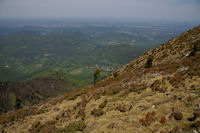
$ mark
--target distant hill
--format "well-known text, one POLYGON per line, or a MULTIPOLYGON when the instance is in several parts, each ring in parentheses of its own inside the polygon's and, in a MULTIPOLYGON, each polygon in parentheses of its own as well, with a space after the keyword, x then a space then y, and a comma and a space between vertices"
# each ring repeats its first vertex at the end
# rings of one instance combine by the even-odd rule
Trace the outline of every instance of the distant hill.
POLYGON ((142 133, 189 132, 197 132, 200 128, 200 26, 199 26, 176 37, 145 53, 141 56, 119 69, 115 71, 94 85, 90 85, 75 92, 67 93, 47 100, 41 104, 35 106, 24 108, 3 114, 0 117, 0 127, 1 131, 10 133, 15 132, 19 133, 24 132, 40 133, 49 132, 57 132, 61 133, 68 132, 103 132, 142 133))

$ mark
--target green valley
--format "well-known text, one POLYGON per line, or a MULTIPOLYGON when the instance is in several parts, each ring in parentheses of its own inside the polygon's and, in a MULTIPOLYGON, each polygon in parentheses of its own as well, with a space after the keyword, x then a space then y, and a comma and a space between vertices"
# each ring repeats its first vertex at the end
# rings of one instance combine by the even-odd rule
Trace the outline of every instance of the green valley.
POLYGON ((0 81, 21 81, 29 79, 38 75, 44 75, 53 71, 65 73, 72 79, 81 81, 79 85, 83 86, 92 82, 92 76, 93 72, 98 66, 102 71, 101 76, 102 78, 114 70, 129 62, 148 50, 149 50, 189 28, 193 25, 189 25, 184 28, 176 25, 167 25, 157 22, 156 23, 150 22, 119 22, 112 20, 104 21, 71 20, 59 20, 55 21, 41 20, 32 24, 30 20, 23 21, 15 20, 17 22, 8 22, 5 20, 0 23, 0 47, 0 81))

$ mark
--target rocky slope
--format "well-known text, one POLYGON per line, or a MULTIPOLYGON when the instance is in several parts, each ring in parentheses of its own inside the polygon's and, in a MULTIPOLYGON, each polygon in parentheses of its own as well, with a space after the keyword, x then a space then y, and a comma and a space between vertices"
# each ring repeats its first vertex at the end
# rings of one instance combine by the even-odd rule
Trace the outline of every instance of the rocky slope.
POLYGON ((146 133, 187 132, 193 131, 197 133, 200 128, 200 51, 200 26, 199 26, 192 29, 148 52, 116 71, 101 81, 93 85, 88 86, 74 93, 69 93, 48 100, 39 105, 25 108, 4 114, 0 116, 0 127, 3 132, 13 133, 14 132, 20 133, 25 132, 39 133, 62 132, 81 132, 104 133, 110 132, 139 133, 146 133))

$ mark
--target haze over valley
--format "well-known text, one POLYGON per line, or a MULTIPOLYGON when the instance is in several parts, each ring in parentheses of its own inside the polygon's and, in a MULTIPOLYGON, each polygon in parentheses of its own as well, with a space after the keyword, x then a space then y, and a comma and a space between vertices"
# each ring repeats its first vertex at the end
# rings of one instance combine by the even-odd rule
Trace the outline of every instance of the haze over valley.
POLYGON ((65 73, 71 78, 79 80, 85 85, 92 82, 92 74, 95 68, 99 67, 102 71, 102 77, 139 56, 143 53, 174 37, 183 32, 195 26, 195 24, 173 23, 169 23, 157 21, 124 21, 108 19, 103 20, 95 19, 92 21, 89 19, 65 19, 67 20, 59 19, 55 20, 49 19, 34 20, 30 19, 20 20, 15 20, 3 19, 0 24, 0 43, 1 47, 0 51, 0 60, 1 64, 0 69, 1 73, 0 78, 3 81, 21 81, 29 79, 34 76, 47 74, 52 71, 57 71, 65 73))

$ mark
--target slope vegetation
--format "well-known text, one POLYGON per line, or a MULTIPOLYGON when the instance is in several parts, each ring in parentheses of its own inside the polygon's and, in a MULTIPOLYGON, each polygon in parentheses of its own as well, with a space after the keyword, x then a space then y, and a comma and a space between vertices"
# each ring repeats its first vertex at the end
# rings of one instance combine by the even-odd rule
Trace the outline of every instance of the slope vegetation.
POLYGON ((144 133, 152 133, 179 132, 190 131, 197 132, 200 127, 200 51, 200 26, 195 28, 184 33, 177 37, 172 39, 156 48, 148 52, 121 68, 115 71, 105 78, 94 85, 90 85, 78 91, 53 98, 46 101, 39 105, 10 112, 1 116, 0 121, 0 127, 3 132, 31 132, 35 133, 54 132, 90 132, 95 133, 120 132, 129 133, 133 132, 144 133), (146 64, 149 59, 151 59, 150 63, 146 64))

